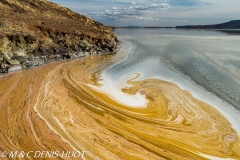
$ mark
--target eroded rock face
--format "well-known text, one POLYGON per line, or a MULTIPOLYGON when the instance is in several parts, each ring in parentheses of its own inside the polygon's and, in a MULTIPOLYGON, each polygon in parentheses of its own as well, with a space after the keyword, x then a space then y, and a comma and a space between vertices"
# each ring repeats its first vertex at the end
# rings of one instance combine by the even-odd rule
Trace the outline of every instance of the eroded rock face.
POLYGON ((9 68, 17 65, 23 68, 29 68, 54 61, 64 59, 72 59, 91 54, 100 54, 104 53, 115 52, 119 43, 112 27, 106 27, 101 24, 89 18, 71 11, 68 8, 62 7, 57 4, 43 0, 42 1, 36 0, 1 0, 0 3, 0 65, 0 74, 7 73, 9 68))

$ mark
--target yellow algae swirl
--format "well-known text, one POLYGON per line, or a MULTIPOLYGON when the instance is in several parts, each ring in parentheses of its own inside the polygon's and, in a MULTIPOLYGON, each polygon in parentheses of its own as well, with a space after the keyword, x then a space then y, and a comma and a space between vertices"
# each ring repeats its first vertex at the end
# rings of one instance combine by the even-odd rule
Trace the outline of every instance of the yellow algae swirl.
POLYGON ((97 75, 92 76, 90 73, 95 72, 98 65, 89 65, 96 62, 97 58, 94 57, 84 62, 80 60, 71 62, 57 67, 49 73, 41 89, 36 106, 36 110, 51 126, 75 148, 87 150, 90 154, 106 160, 110 157, 114 159, 157 159, 160 157, 164 159, 202 159, 201 154, 224 158, 239 158, 240 153, 237 133, 233 129, 227 119, 211 106, 194 98, 189 92, 181 90, 177 85, 157 79, 149 79, 141 81, 128 80, 127 82, 132 87, 123 88, 122 91, 131 95, 135 94, 138 92, 147 98, 149 104, 144 108, 133 108, 130 106, 126 106, 108 97, 108 95, 91 88, 88 84, 97 85, 97 75))
POLYGON ((195 98, 188 92, 183 90, 175 84, 158 79, 153 79, 137 80, 139 73, 133 74, 134 77, 126 81, 126 85, 121 88, 122 92, 129 95, 139 94, 146 98, 148 104, 143 107, 134 107, 125 105, 111 98, 110 93, 105 93, 100 90, 101 86, 100 82, 101 78, 100 74, 103 69, 115 62, 113 56, 95 55, 64 63, 59 63, 37 68, 39 71, 46 73, 34 77, 32 72, 36 69, 26 71, 22 71, 20 79, 17 84, 10 81, 12 77, 5 78, 5 84, 11 86, 11 88, 5 88, 1 86, 2 95, 6 95, 1 97, 1 110, 6 109, 5 114, 15 111, 7 108, 7 105, 11 105, 16 109, 19 105, 8 102, 7 93, 12 89, 23 89, 22 92, 25 92, 24 86, 30 86, 31 95, 25 96, 18 99, 14 99, 14 103, 22 102, 24 106, 28 106, 20 114, 16 114, 14 119, 9 120, 1 118, 1 122, 16 126, 20 124, 26 115, 31 121, 25 120, 23 126, 19 135, 13 134, 12 128, 9 128, 1 123, 1 133, 0 131, 1 148, 14 146, 19 149, 40 149, 45 148, 66 150, 70 148, 73 150, 87 151, 85 159, 127 159, 132 160, 149 159, 168 159, 181 160, 229 158, 234 159, 240 159, 240 141, 237 133, 231 126, 230 122, 217 110, 206 103, 195 98), (24 140, 24 136, 28 141, 28 146, 24 148, 23 144, 15 140, 19 139, 24 140), (46 131, 42 132, 39 128, 41 119, 46 131), (26 82, 22 88, 20 82, 24 76, 26 82), (41 85, 35 81, 37 79, 41 79, 41 85), (49 135, 53 137, 45 140, 42 140, 49 135), (47 135, 45 132, 52 132, 47 135), (4 126, 6 130, 3 131, 4 126))

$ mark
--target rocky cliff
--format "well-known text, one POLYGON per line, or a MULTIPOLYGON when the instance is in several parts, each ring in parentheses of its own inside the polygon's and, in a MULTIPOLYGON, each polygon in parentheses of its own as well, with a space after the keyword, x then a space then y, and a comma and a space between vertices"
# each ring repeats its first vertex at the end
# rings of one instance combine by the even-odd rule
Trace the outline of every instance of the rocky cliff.
POLYGON ((0 74, 5 73, 24 68, 28 68, 58 60, 65 59, 71 59, 91 54, 99 54, 112 52, 116 51, 118 44, 117 38, 111 27, 106 27, 99 23, 91 19, 70 10, 57 4, 44 0, 1 0, 0 3, 0 74))

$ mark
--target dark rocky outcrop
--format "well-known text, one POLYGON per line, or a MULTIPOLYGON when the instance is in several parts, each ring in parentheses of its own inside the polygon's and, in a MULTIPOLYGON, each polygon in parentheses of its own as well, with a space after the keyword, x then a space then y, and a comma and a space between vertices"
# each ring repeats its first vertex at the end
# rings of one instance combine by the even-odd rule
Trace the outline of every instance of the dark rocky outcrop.
POLYGON ((212 25, 196 25, 180 26, 176 26, 176 28, 183 29, 240 29, 240 20, 233 20, 225 23, 212 25))
POLYGON ((19 69, 32 67, 58 60, 65 59, 71 59, 81 57, 90 54, 99 54, 111 52, 115 52, 119 43, 112 27, 106 27, 101 24, 91 19, 77 13, 73 12, 67 8, 59 6, 60 5, 44 0, 1 0, 0 5, 0 74, 10 72, 19 69))

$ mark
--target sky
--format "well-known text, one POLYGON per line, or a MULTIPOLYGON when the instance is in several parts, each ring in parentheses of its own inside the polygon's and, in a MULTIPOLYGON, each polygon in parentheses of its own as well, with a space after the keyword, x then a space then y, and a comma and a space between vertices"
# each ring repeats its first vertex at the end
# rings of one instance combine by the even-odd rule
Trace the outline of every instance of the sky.
POLYGON ((210 24, 214 24, 226 22, 231 20, 235 20, 240 19, 240 0, 140 0, 136 1, 126 0, 50 0, 51 2, 55 2, 76 12, 82 14, 106 25, 111 26, 163 26, 161 27, 170 26, 189 25, 210 24))

